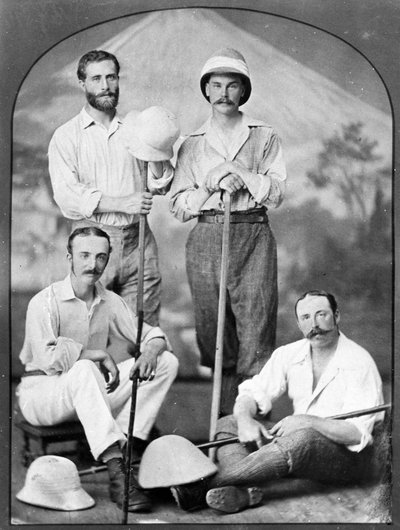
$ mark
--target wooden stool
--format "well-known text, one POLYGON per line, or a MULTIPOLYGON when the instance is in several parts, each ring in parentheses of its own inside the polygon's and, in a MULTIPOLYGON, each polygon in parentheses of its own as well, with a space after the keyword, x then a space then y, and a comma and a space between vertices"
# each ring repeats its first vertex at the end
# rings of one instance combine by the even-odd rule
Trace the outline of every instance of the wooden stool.
POLYGON ((58 454, 64 455, 69 454, 86 455, 88 448, 87 442, 83 428, 80 422, 68 422, 53 426, 36 426, 32 425, 25 420, 21 419, 15 423, 16 427, 21 430, 23 434, 24 442, 21 454, 23 467, 28 467, 33 460, 39 456, 48 454, 47 451, 49 444, 53 443, 74 441, 78 442, 75 450, 63 451, 58 451, 58 454), (31 449, 31 439, 38 441, 40 445, 40 452, 34 452, 31 449))

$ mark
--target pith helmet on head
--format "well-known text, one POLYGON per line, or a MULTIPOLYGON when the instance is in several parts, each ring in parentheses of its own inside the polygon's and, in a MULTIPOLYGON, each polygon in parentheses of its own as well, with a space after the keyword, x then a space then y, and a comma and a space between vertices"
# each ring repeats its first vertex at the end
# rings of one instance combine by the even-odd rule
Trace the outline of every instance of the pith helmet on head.
POLYGON ((140 466, 138 479, 140 486, 145 489, 158 488, 163 488, 192 483, 216 473, 217 468, 213 462, 208 458, 192 443, 188 440, 178 435, 167 435, 156 439, 148 445, 142 457, 140 466))
POLYGON ((201 72, 200 84, 201 90, 205 98, 209 100, 205 90, 206 85, 210 78, 211 74, 236 74, 240 75, 245 86, 245 90, 243 95, 240 100, 240 105, 244 104, 249 99, 252 89, 251 84, 249 70, 246 62, 242 54, 236 50, 231 48, 223 48, 214 53, 206 62, 201 72))
POLYGON ((79 475, 75 464, 70 460, 66 458, 52 455, 44 455, 33 461, 27 472, 24 487, 17 493, 16 498, 19 500, 29 504, 51 509, 67 511, 80 510, 92 507, 95 503, 94 499, 81 487, 79 475))
POLYGON ((132 111, 127 114, 123 122, 121 129, 126 146, 129 152, 138 159, 145 161, 156 162, 168 160, 173 157, 173 146, 178 138, 180 133, 177 120, 174 114, 166 108, 159 106, 152 106, 140 112, 136 111, 132 111))

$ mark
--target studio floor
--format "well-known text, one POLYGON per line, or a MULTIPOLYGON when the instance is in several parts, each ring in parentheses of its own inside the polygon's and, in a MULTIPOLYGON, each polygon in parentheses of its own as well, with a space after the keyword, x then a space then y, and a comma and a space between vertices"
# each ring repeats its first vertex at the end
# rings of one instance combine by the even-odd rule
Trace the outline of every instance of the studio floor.
MULTIPOLYGON (((267 484, 263 489, 264 495, 262 503, 258 506, 235 514, 222 514, 209 508, 190 513, 183 511, 177 507, 169 490, 152 490, 153 509, 151 513, 141 514, 128 514, 128 524, 147 524, 151 523, 178 524, 210 524, 214 525, 287 523, 390 523, 391 519, 390 489, 388 485, 380 483, 342 488, 324 486, 310 481, 291 479, 285 479, 267 484)), ((21 431, 15 427, 13 422, 11 436, 11 468, 10 501, 11 525, 63 525, 67 524, 92 525, 120 525, 122 520, 122 512, 108 498, 108 477, 106 471, 81 476, 82 487, 97 501, 93 508, 72 512, 64 512, 35 507, 19 501, 14 497, 24 484, 26 469, 22 464, 21 455, 23 441, 21 431)), ((208 439, 208 421, 211 398, 211 382, 207 380, 176 380, 162 409, 157 425, 161 434, 176 434, 184 436, 197 444, 208 439)), ((54 443, 53 454, 65 448, 54 443)), ((88 467, 88 463, 77 461, 77 468, 88 467)))

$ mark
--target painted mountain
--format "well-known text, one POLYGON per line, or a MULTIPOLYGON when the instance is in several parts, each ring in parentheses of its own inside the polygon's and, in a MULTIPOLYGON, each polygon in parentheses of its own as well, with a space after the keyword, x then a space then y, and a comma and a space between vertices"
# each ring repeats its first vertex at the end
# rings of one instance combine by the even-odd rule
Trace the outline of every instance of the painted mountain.
MULTIPOLYGON (((277 130, 282 140, 288 168, 287 196, 281 209, 272 213, 284 227, 297 205, 313 196, 324 206, 337 213, 338 206, 331 194, 308 187, 306 173, 314 167, 324 139, 329 138, 344 125, 361 121, 364 125, 363 132, 371 140, 377 141, 383 164, 391 166, 392 128, 389 103, 387 114, 361 97, 364 90, 379 90, 385 96, 385 90, 378 76, 366 59, 338 39, 294 22, 286 47, 275 48, 270 29, 280 23, 276 17, 265 15, 265 31, 258 34, 245 30, 229 21, 223 12, 210 9, 181 9, 155 12, 111 21, 70 37, 53 48, 34 65, 24 81, 16 101, 13 126, 15 146, 14 159, 22 152, 23 163, 14 163, 14 185, 13 196, 12 241, 12 283, 15 290, 36 290, 61 277, 66 270, 64 244, 67 230, 52 199, 46 165, 47 146, 54 129, 80 111, 84 100, 76 78, 76 67, 79 57, 89 49, 102 48, 115 53, 121 62, 121 94, 119 112, 123 115, 131 109, 141 110, 152 105, 163 105, 175 113, 179 120, 183 136, 198 127, 209 115, 209 106, 199 90, 199 73, 205 61, 213 52, 222 47, 235 47, 243 53, 249 65, 253 88, 252 96, 242 111, 265 120, 277 130), (326 57, 325 71, 310 68, 298 61, 293 53, 287 53, 292 41, 307 49, 310 56, 323 44, 326 57), (354 71, 335 77, 337 66, 326 76, 328 67, 344 54, 348 55, 347 63, 353 59, 354 71), (358 80, 359 91, 347 90, 353 79, 358 80), (39 158, 42 162, 34 171, 34 158, 39 158)), ((164 281, 164 326, 178 345, 177 350, 191 351, 196 359, 193 323, 188 286, 185 277, 184 245, 191 223, 181 224, 168 214, 168 199, 157 198, 150 218, 159 246, 161 267, 164 281)), ((278 233, 280 248, 280 279, 285 279, 285 271, 298 258, 296 246, 302 246, 302 240, 284 246, 282 233, 278 233)), ((260 14, 243 12, 248 28, 260 14)), ((322 235, 310 236, 308 225, 303 229, 318 247, 322 235)))
MULTIPOLYGON (((140 110, 153 104, 164 105, 178 115, 183 135, 193 130, 207 117, 209 109, 199 90, 199 73, 207 57, 219 48, 227 46, 240 48, 248 63, 252 77, 253 93, 243 111, 263 119, 275 127, 282 139, 293 183, 312 161, 313 157, 320 147, 321 139, 329 137, 345 123, 363 121, 366 135, 379 141, 379 150, 389 158, 391 154, 391 117, 344 90, 337 84, 278 50, 266 40, 240 29, 211 9, 183 9, 156 12, 143 16, 135 16, 122 19, 123 29, 119 31, 114 20, 115 35, 104 41, 95 40, 101 32, 95 28, 86 31, 86 41, 83 35, 73 36, 46 54, 32 70, 40 73, 27 78, 22 88, 16 104, 14 129, 16 138, 28 143, 34 142, 44 148, 53 129, 78 112, 82 105, 82 93, 78 88, 76 77, 76 65, 82 51, 95 47, 109 50, 117 55, 122 65, 120 110, 122 114, 133 108, 140 110), (71 47, 67 56, 67 44, 71 47)), ((314 39, 313 45, 318 47, 318 36, 315 31, 307 39, 314 39)), ((371 66, 371 78, 376 83, 377 75, 371 66)), ((332 46, 339 46, 339 40, 332 38, 332 46)))

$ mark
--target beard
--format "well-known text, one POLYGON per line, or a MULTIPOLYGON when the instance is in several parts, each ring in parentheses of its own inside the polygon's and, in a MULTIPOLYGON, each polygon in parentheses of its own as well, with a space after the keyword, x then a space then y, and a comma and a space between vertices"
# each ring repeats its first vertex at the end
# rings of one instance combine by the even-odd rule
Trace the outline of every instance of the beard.
POLYGON ((119 90, 118 88, 113 92, 109 91, 105 93, 99 94, 101 95, 96 95, 90 92, 86 92, 86 97, 89 104, 94 108, 101 111, 108 111, 113 110, 117 107, 119 98, 119 90))

